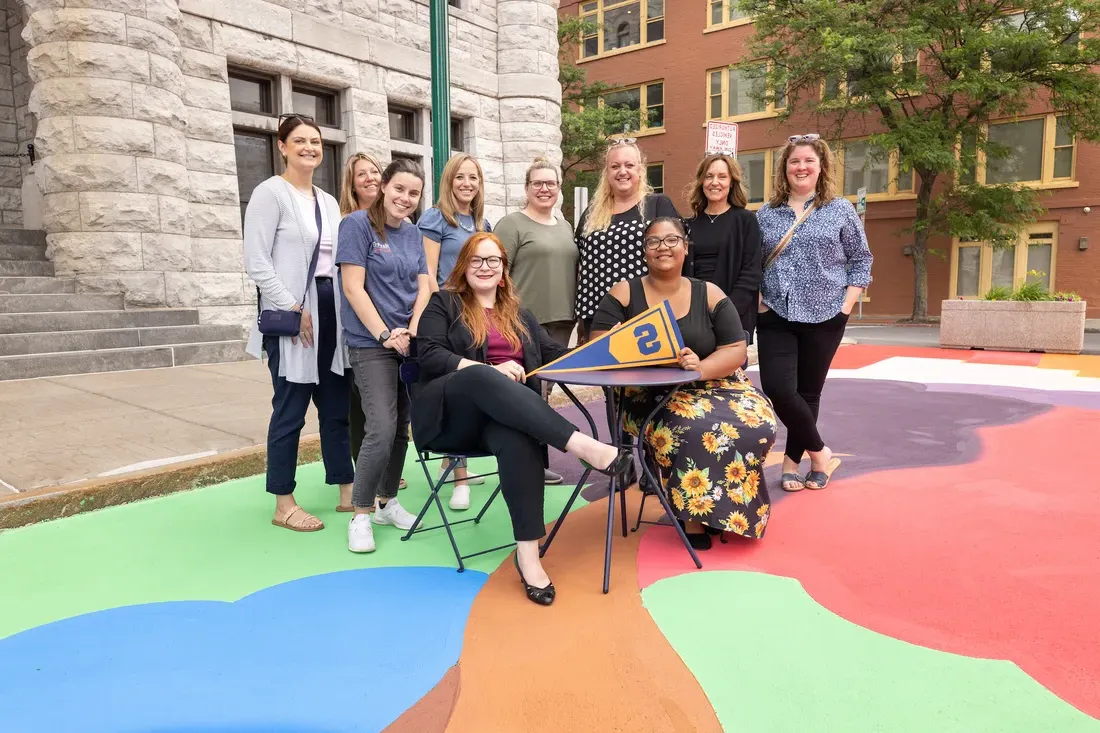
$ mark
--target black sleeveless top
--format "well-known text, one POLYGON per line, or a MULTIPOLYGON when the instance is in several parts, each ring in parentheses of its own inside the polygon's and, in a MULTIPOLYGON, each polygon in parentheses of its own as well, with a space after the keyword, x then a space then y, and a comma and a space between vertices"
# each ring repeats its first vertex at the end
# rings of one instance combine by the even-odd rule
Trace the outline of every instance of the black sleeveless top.
MULTIPOLYGON (((723 297, 711 311, 708 305, 707 282, 687 277, 691 285, 689 312, 677 322, 685 346, 690 349, 701 359, 705 359, 719 347, 733 344, 746 339, 736 308, 727 297, 723 297)), ((642 313, 653 305, 647 302, 641 278, 629 279, 630 303, 625 307, 609 293, 602 300, 593 318, 592 331, 605 331, 642 313)))

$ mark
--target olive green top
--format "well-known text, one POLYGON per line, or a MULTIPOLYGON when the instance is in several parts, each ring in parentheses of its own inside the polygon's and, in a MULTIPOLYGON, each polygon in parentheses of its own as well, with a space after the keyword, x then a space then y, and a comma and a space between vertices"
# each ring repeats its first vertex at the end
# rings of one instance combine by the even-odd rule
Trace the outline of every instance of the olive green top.
POLYGON ((523 305, 533 313, 540 324, 574 320, 574 304, 576 292, 576 272, 578 251, 570 224, 555 211, 555 223, 551 225, 538 223, 520 211, 504 216, 497 224, 494 231, 504 245, 510 265, 510 272, 523 305))

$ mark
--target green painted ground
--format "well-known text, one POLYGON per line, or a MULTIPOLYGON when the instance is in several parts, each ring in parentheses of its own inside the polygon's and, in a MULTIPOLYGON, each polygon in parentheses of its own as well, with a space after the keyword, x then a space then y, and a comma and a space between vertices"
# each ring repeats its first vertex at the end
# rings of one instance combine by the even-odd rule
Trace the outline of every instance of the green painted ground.
MULTIPOLYGON (((273 500, 265 493, 263 475, 0 533, 0 586, 4 600, 0 607, 0 638, 63 618, 124 605, 175 600, 235 600, 267 587, 303 577, 342 570, 384 566, 457 566, 444 530, 418 534, 405 543, 398 540, 402 533, 390 526, 375 529, 378 548, 373 554, 357 555, 347 551, 347 524, 351 515, 336 513, 337 491, 323 485, 323 466, 315 464, 298 468, 298 501, 326 523, 324 531, 298 534, 272 525, 273 500)), ((503 499, 499 495, 480 525, 464 524, 455 533, 461 552, 468 553, 512 541, 511 525, 503 499)), ((428 494, 421 470, 410 458, 405 474, 410 486, 398 498, 411 512, 418 512, 428 494)), ((557 518, 573 486, 549 486, 546 492, 546 521, 557 518)), ((466 567, 491 573, 511 551, 503 550, 473 559, 466 567)), ((488 477, 485 485, 472 487, 472 509, 461 516, 473 516, 495 486, 496 477, 488 477)), ((487 459, 471 462, 474 469, 488 470, 487 459)), ((431 524, 439 523, 435 510, 426 515, 431 524)), ((574 508, 585 505, 579 497, 574 508)))
POLYGON ((828 611, 811 598, 795 579, 747 572, 695 572, 663 580, 643 590, 643 602, 662 631, 703 686, 725 730, 777 733, 1036 733, 1100 733, 1100 722, 1068 705, 1009 662, 962 657, 917 646, 864 629, 828 611))

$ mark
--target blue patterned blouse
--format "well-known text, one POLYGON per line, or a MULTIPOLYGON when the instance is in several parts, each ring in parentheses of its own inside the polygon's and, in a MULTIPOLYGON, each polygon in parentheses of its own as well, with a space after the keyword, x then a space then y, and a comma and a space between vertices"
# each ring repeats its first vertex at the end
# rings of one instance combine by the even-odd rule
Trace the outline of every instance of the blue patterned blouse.
MULTIPOLYGON (((771 264, 764 269, 761 292, 764 304, 786 320, 807 323, 820 323, 836 316, 841 311, 847 286, 866 288, 871 282, 870 272, 873 259, 862 224, 851 202, 838 196, 812 212, 799 226, 788 245, 771 264)), ((775 208, 766 203, 756 212, 763 240, 762 259, 766 260, 797 218, 794 211, 787 203, 775 208)))

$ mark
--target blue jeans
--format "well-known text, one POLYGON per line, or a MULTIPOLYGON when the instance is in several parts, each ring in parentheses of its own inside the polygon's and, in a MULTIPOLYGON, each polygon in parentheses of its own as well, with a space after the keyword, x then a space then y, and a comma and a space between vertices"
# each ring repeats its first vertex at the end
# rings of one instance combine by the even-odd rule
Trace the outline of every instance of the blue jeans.
POLYGON ((348 484, 353 482, 354 474, 350 453, 348 413, 350 392, 348 376, 334 374, 330 368, 337 342, 334 292, 331 278, 318 278, 316 282, 320 312, 312 314, 318 362, 319 384, 302 384, 290 382, 279 376, 279 338, 265 337, 263 341, 273 385, 272 413, 267 438, 267 466, 266 487, 268 492, 277 495, 288 495, 294 492, 300 433, 305 424, 306 413, 311 400, 318 411, 322 456, 326 472, 326 484, 348 484))

